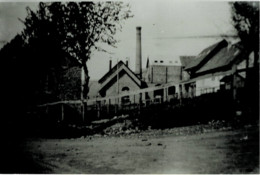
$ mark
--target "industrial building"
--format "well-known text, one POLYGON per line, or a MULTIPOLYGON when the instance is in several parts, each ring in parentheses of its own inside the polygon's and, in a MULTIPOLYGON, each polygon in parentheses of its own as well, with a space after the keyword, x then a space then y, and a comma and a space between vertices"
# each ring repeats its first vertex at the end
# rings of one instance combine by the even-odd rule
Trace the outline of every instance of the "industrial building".
MULTIPOLYGON (((112 69, 112 60, 110 60, 108 72, 98 81, 94 82, 90 82, 90 87, 89 98, 106 97, 118 95, 127 92, 135 91, 146 88, 160 86, 169 83, 179 83, 181 79, 182 66, 180 62, 175 62, 170 58, 155 58, 152 56, 151 58, 147 58, 146 68, 142 70, 142 54, 141 31, 141 27, 136 27, 136 52, 135 71, 132 71, 128 66, 128 61, 124 62, 120 60, 112 69)), ((128 100, 133 101, 133 98, 128 100)))
POLYGON ((90 89, 89 98, 100 98, 116 96, 124 94, 137 94, 133 96, 125 96, 114 102, 115 103, 121 104, 129 102, 133 103, 138 102, 139 99, 145 100, 159 98, 163 100, 168 100, 173 97, 182 98, 192 98, 205 93, 216 92, 223 88, 227 90, 231 86, 243 87, 246 76, 245 70, 253 66, 253 54, 240 47, 239 43, 232 44, 224 39, 204 49, 196 56, 181 56, 176 62, 176 58, 169 58, 150 56, 147 60, 145 69, 142 69, 142 54, 141 31, 141 27, 136 27, 136 51, 135 72, 128 67, 128 62, 119 61, 112 69, 112 62, 110 61, 108 72, 98 81, 94 83, 90 82, 90 89))

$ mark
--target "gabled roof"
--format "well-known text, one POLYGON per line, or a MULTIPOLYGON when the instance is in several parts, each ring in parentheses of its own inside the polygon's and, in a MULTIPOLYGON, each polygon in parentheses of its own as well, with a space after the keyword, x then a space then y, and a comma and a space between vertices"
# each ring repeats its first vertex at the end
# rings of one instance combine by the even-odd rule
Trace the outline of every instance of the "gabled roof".
POLYGON ((126 73, 140 88, 142 85, 142 81, 137 77, 135 73, 130 70, 125 64, 121 61, 116 65, 100 79, 98 82, 101 84, 100 88, 99 92, 100 91, 106 86, 110 83, 113 82, 117 75, 118 73, 120 77, 120 75, 126 73))
POLYGON ((218 52, 205 64, 198 70, 197 69, 196 73, 201 73, 207 71, 208 71, 230 65, 234 60, 242 54, 242 51, 238 48, 236 46, 232 45, 233 46, 228 46, 223 48, 218 52))
POLYGON ((185 67, 190 63, 197 57, 195 56, 180 56, 180 61, 182 66, 185 67))
POLYGON ((220 49, 224 47, 228 44, 226 40, 225 39, 221 41, 208 47, 201 52, 197 57, 196 55, 196 58, 185 67, 185 70, 190 70, 195 68, 199 69, 198 68, 201 66, 209 59, 220 49))
POLYGON ((100 78, 98 82, 102 84, 105 80, 117 70, 117 68, 120 68, 124 63, 121 61, 119 61, 118 64, 117 64, 110 70, 102 77, 100 78))

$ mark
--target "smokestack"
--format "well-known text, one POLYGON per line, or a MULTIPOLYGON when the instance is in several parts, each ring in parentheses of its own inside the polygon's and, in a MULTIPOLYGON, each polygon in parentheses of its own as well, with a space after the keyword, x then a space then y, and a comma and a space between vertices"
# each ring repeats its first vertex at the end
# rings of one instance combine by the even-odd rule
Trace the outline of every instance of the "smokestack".
POLYGON ((135 72, 140 79, 142 79, 142 57, 141 42, 141 27, 139 26, 137 27, 136 28, 136 63, 135 72))
POLYGON ((110 58, 109 63, 109 72, 111 70, 112 66, 112 60, 110 58))

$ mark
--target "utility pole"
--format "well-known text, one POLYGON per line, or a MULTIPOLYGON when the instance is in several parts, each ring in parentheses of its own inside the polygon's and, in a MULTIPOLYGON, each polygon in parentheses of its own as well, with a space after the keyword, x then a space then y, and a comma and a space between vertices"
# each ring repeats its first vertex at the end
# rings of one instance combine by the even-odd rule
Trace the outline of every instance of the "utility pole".
MULTIPOLYGON (((117 95, 119 95, 119 76, 118 63, 118 58, 117 60, 117 95)), ((119 96, 118 98, 118 109, 119 107, 119 96)))
POLYGON ((118 58, 117 60, 117 93, 119 96, 119 78, 118 65, 118 58))

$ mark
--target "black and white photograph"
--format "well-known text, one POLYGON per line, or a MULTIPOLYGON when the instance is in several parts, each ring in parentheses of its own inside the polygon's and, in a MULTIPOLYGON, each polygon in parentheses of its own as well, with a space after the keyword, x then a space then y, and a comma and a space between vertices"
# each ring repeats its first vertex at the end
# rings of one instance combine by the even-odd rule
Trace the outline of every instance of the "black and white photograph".
POLYGON ((0 58, 1 104, 0 131, 1 135, 0 158, 0 174, 260 174, 259 163, 259 1, 161 0, 146 0, 76 1, 0 0, 0 58))

